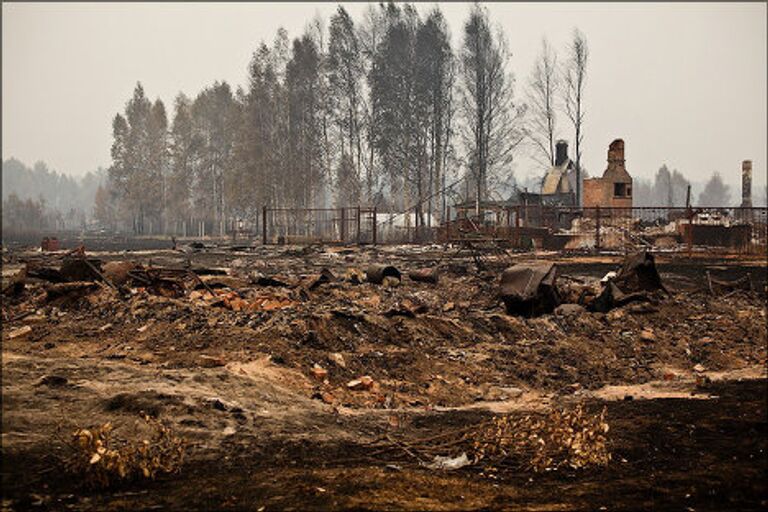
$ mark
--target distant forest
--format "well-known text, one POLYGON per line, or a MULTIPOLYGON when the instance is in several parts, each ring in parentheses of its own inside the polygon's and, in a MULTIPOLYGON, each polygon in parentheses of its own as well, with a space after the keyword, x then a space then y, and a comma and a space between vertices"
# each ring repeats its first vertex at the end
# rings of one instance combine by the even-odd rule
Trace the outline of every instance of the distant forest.
POLYGON ((94 202, 101 184, 107 184, 109 174, 103 169, 87 173, 79 179, 50 169, 42 162, 37 162, 30 168, 15 158, 10 158, 2 162, 2 224, 4 232, 39 230, 84 230, 94 217, 94 202))
MULTIPOLYGON (((446 207, 457 201, 507 199, 518 187, 512 168, 516 158, 524 154, 541 164, 542 172, 554 162, 556 139, 569 139, 575 166, 581 170, 589 55, 586 37, 575 28, 569 44, 558 53, 544 38, 531 75, 518 82, 509 68, 510 49, 500 28, 492 25, 486 8, 475 4, 462 28, 459 48, 452 48, 450 29, 438 6, 421 16, 413 5, 370 5, 360 20, 353 20, 341 5, 328 21, 316 17, 307 24, 303 34, 292 40, 281 27, 271 43, 261 42, 248 65, 248 84, 234 89, 226 82, 215 82, 191 98, 180 92, 169 109, 160 98, 152 101, 140 83, 113 122, 110 169, 91 173, 78 181, 46 169, 43 163, 29 169, 14 159, 3 163, 3 225, 67 228, 84 227, 93 219, 100 228, 142 234, 224 234, 239 219, 251 225, 259 218, 262 206, 300 208, 372 205, 383 211, 413 211, 418 226, 444 220, 446 207)), ((684 206, 688 182, 681 172, 662 166, 652 182, 636 178, 634 193, 637 206, 684 206)), ((694 204, 718 205, 738 202, 716 172, 693 200, 694 204)), ((539 191, 536 181, 522 184, 532 191, 539 191)))

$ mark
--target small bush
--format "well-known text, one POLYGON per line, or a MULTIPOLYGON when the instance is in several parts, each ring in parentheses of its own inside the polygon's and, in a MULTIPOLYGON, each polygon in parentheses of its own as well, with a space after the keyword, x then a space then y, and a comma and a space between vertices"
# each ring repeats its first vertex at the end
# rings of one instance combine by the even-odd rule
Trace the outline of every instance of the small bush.
POLYGON ((475 459, 503 462, 514 461, 519 462, 536 472, 554 470, 564 467, 576 469, 592 466, 605 466, 611 461, 611 455, 607 446, 608 424, 605 420, 606 408, 598 415, 589 415, 580 404, 572 410, 553 410, 550 414, 538 416, 528 415, 521 418, 514 418, 508 415, 496 417, 477 432, 474 440, 475 459))
POLYGON ((113 437, 113 424, 109 423, 90 429, 78 429, 72 435, 69 445, 71 453, 65 461, 65 467, 71 473, 79 477, 85 486, 93 488, 106 488, 118 483, 138 479, 154 479, 158 474, 178 472, 182 464, 186 450, 186 441, 174 434, 171 429, 159 421, 144 415, 143 420, 149 432, 148 437, 134 442, 113 437))

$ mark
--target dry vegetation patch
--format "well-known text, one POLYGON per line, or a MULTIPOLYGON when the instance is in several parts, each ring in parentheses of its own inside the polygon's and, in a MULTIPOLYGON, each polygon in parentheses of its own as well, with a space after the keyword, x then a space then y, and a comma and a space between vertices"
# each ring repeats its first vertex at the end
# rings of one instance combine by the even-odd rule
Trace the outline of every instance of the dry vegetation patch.
POLYGON ((545 415, 526 415, 522 417, 514 417, 510 415, 496 416, 477 431, 473 445, 476 459, 504 464, 516 462, 535 472, 555 470, 565 467, 577 469, 593 466, 606 466, 612 458, 608 446, 608 438, 609 426, 605 417, 607 408, 596 414, 589 412, 580 404, 571 409, 555 409, 545 415))
POLYGON ((179 471, 183 463, 188 443, 162 422, 145 414, 137 439, 128 439, 114 435, 115 429, 111 422, 95 427, 77 429, 66 444, 70 450, 64 462, 66 470, 78 478, 84 486, 91 488, 106 488, 119 483, 140 479, 153 479, 160 474, 175 473, 179 471))

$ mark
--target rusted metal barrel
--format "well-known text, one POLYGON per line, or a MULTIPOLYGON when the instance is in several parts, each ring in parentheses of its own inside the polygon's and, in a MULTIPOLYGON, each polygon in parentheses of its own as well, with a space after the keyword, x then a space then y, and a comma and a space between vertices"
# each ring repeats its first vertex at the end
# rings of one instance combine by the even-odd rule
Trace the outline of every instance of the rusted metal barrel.
POLYGON ((439 279, 439 272, 437 268, 426 268, 412 271, 407 275, 412 281, 422 282, 436 284, 439 279))
POLYGON ((367 281, 376 284, 381 284, 385 277, 392 277, 400 280, 402 279, 401 272, 393 266, 381 265, 370 265, 366 271, 366 277, 367 281))

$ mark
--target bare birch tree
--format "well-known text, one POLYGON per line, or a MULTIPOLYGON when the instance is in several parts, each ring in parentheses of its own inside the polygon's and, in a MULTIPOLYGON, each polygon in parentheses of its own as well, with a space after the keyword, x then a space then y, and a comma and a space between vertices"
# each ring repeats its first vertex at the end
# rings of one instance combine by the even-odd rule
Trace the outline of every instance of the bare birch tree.
POLYGON ((528 96, 529 113, 526 131, 534 150, 532 157, 538 162, 553 166, 555 162, 556 112, 556 100, 559 84, 556 55, 545 37, 542 41, 542 50, 535 64, 529 85, 528 96))
POLYGON ((376 139, 376 124, 373 119, 373 97, 370 77, 376 73, 376 56, 385 37, 388 27, 388 19, 383 4, 375 5, 369 4, 365 11, 358 32, 358 37, 362 59, 363 71, 368 80, 363 80, 361 99, 362 122, 361 131, 365 132, 364 141, 367 147, 367 157, 362 160, 365 173, 365 200, 370 205, 376 203, 375 198, 380 196, 380 190, 378 186, 381 172, 376 160, 376 153, 373 141, 376 139))
POLYGON ((584 135, 583 130, 585 114, 584 103, 584 90, 587 74, 588 48, 586 38, 579 30, 574 29, 573 39, 568 48, 568 59, 565 63, 563 70, 564 92, 564 110, 573 128, 574 134, 576 176, 576 204, 581 206, 581 195, 582 183, 581 168, 582 146, 584 135))
POLYGON ((328 96, 333 123, 338 131, 338 147, 340 154, 338 169, 345 171, 337 174, 337 199, 342 204, 359 202, 359 194, 354 194, 354 199, 350 196, 339 195, 343 191, 358 191, 361 178, 362 152, 362 142, 360 133, 362 84, 364 73, 358 38, 353 21, 345 9, 339 5, 337 12, 331 19, 329 49, 327 59, 328 81, 328 96), (341 179, 354 181, 359 183, 343 183, 341 179), (348 173, 350 162, 354 172, 348 173), (347 161, 344 156, 350 156, 347 161))
POLYGON ((514 152, 524 138, 524 132, 520 124, 525 109, 513 102, 513 76, 507 72, 509 53, 503 34, 499 31, 494 35, 491 30, 487 10, 475 3, 464 28, 464 39, 460 54, 461 94, 460 107, 464 115, 464 137, 467 144, 470 175, 475 189, 476 213, 480 214, 480 204, 487 196, 494 178, 509 178, 512 174, 510 168, 514 152), (493 172, 501 169, 508 170, 508 176, 494 176, 493 172))

